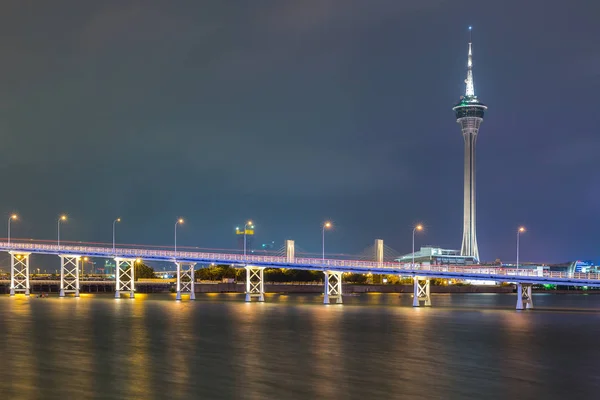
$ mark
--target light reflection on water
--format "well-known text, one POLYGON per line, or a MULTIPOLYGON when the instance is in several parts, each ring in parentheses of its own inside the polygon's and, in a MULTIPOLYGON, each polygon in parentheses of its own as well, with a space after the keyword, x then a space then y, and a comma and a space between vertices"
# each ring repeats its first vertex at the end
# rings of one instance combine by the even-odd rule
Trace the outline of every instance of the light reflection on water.
POLYGON ((245 399, 464 398, 554 398, 579 395, 594 398, 600 384, 597 372, 600 349, 600 295, 534 295, 535 311, 515 312, 515 295, 433 295, 433 308, 412 308, 410 295, 374 294, 344 297, 345 305, 322 305, 322 296, 267 294, 265 303, 244 304, 242 294, 198 295, 198 301, 175 302, 172 295, 150 295, 115 300, 106 295, 88 296, 77 299, 0 297, 0 399, 92 399, 241 398, 245 399))

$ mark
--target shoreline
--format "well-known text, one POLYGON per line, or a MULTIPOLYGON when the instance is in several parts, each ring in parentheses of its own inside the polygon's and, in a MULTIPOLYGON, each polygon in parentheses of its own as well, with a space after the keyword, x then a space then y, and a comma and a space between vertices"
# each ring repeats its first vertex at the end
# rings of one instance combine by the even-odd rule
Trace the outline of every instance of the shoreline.
MULTIPOLYGON (((484 294, 507 293, 516 293, 515 285, 461 285, 437 286, 431 285, 431 294, 449 294, 480 293, 484 294)), ((384 293, 413 294, 413 285, 345 284, 343 287, 343 295, 350 295, 368 293, 384 293)), ((324 284, 305 284, 265 283, 265 293, 306 294, 312 293, 323 294, 324 284)), ((245 293, 245 283, 223 283, 219 282, 209 283, 195 283, 195 293, 245 293)), ((136 293, 169 293, 174 291, 175 286, 171 283, 145 282, 136 282, 136 293)), ((81 293, 104 293, 115 292, 115 282, 91 282, 81 281, 81 293)), ((59 293, 59 282, 38 282, 31 280, 31 293, 59 293)), ((579 289, 567 290, 563 289, 555 290, 534 289, 533 293, 564 294, 600 294, 600 290, 585 290, 579 289)), ((0 294, 9 294, 9 282, 1 282, 0 287, 0 294)))

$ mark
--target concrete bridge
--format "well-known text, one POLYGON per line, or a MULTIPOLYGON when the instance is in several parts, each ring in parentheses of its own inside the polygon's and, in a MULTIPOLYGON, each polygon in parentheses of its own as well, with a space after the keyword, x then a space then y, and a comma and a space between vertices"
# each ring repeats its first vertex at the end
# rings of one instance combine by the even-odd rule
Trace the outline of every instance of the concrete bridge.
POLYGON ((324 275, 324 304, 332 302, 342 303, 342 274, 350 273, 412 276, 414 282, 413 306, 431 305, 430 278, 508 282, 517 284, 517 309, 533 308, 532 285, 537 284, 600 287, 600 274, 556 272, 508 268, 497 268, 482 266, 421 266, 396 262, 386 262, 382 260, 368 261, 295 257, 294 241, 288 240, 286 244, 286 256, 244 255, 229 253, 174 251, 156 249, 120 248, 89 246, 55 245, 33 241, 22 243, 0 242, 0 250, 10 253, 11 263, 10 295, 21 292, 28 296, 30 292, 29 257, 34 254, 46 254, 57 255, 61 259, 60 288, 60 297, 70 293, 79 296, 80 287, 79 264, 82 256, 112 258, 116 261, 115 276, 115 297, 119 298, 123 292, 134 298, 135 294, 135 260, 171 262, 176 265, 176 299, 181 300, 182 294, 189 294, 191 300, 195 299, 194 284, 195 265, 226 264, 246 269, 246 301, 256 300, 264 302, 264 268, 279 268, 322 271, 324 275))

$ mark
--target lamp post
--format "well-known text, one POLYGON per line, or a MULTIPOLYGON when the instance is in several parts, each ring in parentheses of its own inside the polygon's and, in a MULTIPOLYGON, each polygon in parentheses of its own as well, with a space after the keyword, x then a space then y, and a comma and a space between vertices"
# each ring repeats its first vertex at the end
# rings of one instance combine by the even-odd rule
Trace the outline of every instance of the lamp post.
POLYGON ((331 222, 327 221, 323 224, 322 229, 322 263, 324 266, 325 262, 325 238, 324 234, 326 229, 330 229, 332 226, 331 222))
POLYGON ((82 278, 84 274, 84 270, 85 262, 86 262, 90 259, 86 256, 87 257, 83 257, 81 261, 81 274, 82 278))
POLYGON ((113 254, 115 254, 115 227, 117 222, 121 222, 121 218, 118 218, 113 221, 112 231, 113 239, 113 254))
POLYGON ((247 248, 247 236, 246 238, 247 228, 249 227, 254 230, 254 226, 251 220, 244 225, 244 258, 246 258, 247 248))
POLYGON ((19 217, 15 214, 12 214, 8 219, 8 234, 7 239, 9 247, 11 243, 11 221, 13 220, 17 220, 18 218, 19 217))
POLYGON ((61 215, 58 220, 57 225, 57 244, 60 248, 60 231, 61 221, 66 221, 67 219, 66 215, 61 215))
POLYGON ((520 238, 520 234, 524 232, 525 232, 525 228, 522 226, 518 228, 517 233, 516 253, 517 260, 516 263, 516 268, 518 271, 519 267, 519 256, 520 238))
POLYGON ((411 268, 413 268, 414 270, 415 264, 415 234, 417 230, 420 231, 424 228, 423 227, 421 224, 419 224, 415 226, 412 232, 412 263, 411 268))
POLYGON ((174 229, 174 247, 175 259, 177 255, 177 228, 178 224, 183 224, 184 222, 185 221, 181 218, 180 218, 176 221, 174 229))

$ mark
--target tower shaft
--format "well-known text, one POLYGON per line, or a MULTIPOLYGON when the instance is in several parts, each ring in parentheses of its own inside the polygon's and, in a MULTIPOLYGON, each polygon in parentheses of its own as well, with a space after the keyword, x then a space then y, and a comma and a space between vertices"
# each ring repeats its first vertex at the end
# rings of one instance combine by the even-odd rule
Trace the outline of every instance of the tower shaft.
POLYGON ((479 254, 476 235, 476 194, 475 187, 475 150, 478 131, 482 119, 474 117, 461 118, 460 124, 463 132, 464 144, 464 201, 463 224, 463 236, 461 250, 461 255, 474 257, 479 260, 479 254))

